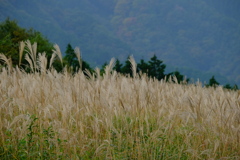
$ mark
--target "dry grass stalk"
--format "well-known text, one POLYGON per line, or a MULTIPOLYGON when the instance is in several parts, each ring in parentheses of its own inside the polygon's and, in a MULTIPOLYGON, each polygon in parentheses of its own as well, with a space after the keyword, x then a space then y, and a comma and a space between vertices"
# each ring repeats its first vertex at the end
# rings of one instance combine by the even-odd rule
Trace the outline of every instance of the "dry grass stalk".
POLYGON ((80 50, 77 46, 74 50, 76 56, 78 60, 80 67, 81 71, 82 69, 82 62, 80 50))
POLYGON ((47 62, 46 53, 44 52, 45 53, 40 54, 42 53, 39 53, 38 58, 37 64, 38 64, 40 72, 42 73, 46 73, 47 69, 47 62))
POLYGON ((28 39, 26 42, 25 40, 25 44, 26 46, 25 51, 27 52, 27 56, 25 58, 28 62, 30 65, 32 70, 35 71, 36 71, 37 67, 37 45, 36 41, 32 46, 31 43, 28 39))
POLYGON ((106 66, 104 72, 105 72, 104 75, 107 79, 109 76, 110 76, 114 66, 115 66, 115 58, 112 58, 109 63, 110 64, 106 66))
POLYGON ((21 65, 22 57, 25 46, 25 44, 22 40, 19 44, 19 67, 21 65))
POLYGON ((60 58, 61 64, 63 64, 62 59, 62 54, 60 49, 58 45, 56 43, 54 46, 54 50, 51 50, 54 52, 52 53, 58 55, 59 60, 60 58))
POLYGON ((53 53, 50 60, 49 65, 50 70, 51 69, 54 61, 55 61, 57 55, 55 54, 57 53, 53 53))
POLYGON ((132 55, 131 57, 130 55, 129 60, 131 64, 131 68, 133 75, 134 78, 136 78, 137 72, 137 64, 134 59, 132 55))
POLYGON ((8 59, 4 54, 0 53, 0 61, 1 61, 7 64, 8 72, 10 73, 12 70, 12 62, 11 58, 8 59))

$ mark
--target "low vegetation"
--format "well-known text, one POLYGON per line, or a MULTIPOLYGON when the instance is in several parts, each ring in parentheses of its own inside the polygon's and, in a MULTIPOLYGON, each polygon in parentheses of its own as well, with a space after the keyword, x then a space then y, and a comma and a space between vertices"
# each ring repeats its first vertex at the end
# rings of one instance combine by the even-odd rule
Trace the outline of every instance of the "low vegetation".
MULTIPOLYGON (((29 62, 29 74, 20 68, 11 66, 11 60, 1 54, 0 59, 6 62, 7 66, 1 68, 0 79, 0 159, 240 159, 240 91, 227 90, 219 86, 213 87, 203 87, 202 83, 188 84, 178 84, 175 77, 169 79, 169 81, 150 78, 145 74, 138 74, 136 70, 136 64, 133 58, 129 59, 133 72, 131 77, 118 73, 113 70, 115 60, 113 58, 105 68, 102 76, 98 67, 93 74, 87 70, 83 71, 79 69, 74 75, 66 67, 62 72, 58 72, 50 65, 57 57, 61 62, 61 52, 56 44, 53 56, 48 64, 45 54, 36 54, 35 45, 27 41, 20 44, 20 58, 25 49, 26 53, 25 59, 29 62)), ((80 52, 76 49, 75 51, 81 64, 80 52)))

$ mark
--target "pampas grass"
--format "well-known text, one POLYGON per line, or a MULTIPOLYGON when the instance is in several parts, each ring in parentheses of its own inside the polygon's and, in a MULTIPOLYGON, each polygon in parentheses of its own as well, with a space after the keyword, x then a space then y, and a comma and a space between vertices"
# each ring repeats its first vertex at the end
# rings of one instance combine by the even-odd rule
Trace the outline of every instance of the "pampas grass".
POLYGON ((54 49, 52 50, 53 52, 53 54, 56 54, 59 58, 62 65, 63 63, 62 58, 62 54, 60 48, 56 43, 54 46, 54 49))
POLYGON ((80 67, 81 70, 82 68, 82 61, 81 57, 80 48, 76 47, 74 50, 74 52, 78 60, 80 67))
POLYGON ((25 44, 22 40, 19 44, 19 67, 21 64, 22 59, 24 48, 25 48, 25 44))
POLYGON ((25 58, 28 62, 30 65, 30 67, 32 71, 36 71, 37 65, 37 44, 36 42, 32 44, 31 43, 28 39, 25 43, 26 47, 25 50, 27 53, 25 58))
POLYGON ((130 64, 131 62, 131 67, 132 73, 134 78, 136 78, 137 72, 137 64, 134 59, 133 56, 130 56, 129 59, 130 64))
MULTIPOLYGON (((0 74, 0 159, 21 159, 21 156, 30 159, 44 158, 53 159, 174 159, 240 159, 240 92, 225 90, 221 87, 213 88, 206 88, 199 84, 183 85, 149 78, 145 75, 131 77, 126 77, 111 70, 115 60, 111 60, 110 65, 106 67, 107 74, 101 78, 99 69, 96 69, 97 76, 87 71, 87 77, 81 70, 73 75, 65 71, 59 73, 47 70, 45 75, 35 72, 29 74, 14 68, 10 74, 3 68, 0 74)), ((133 70, 135 60, 131 59, 133 70)))
POLYGON ((10 73, 12 69, 12 62, 11 58, 7 58, 3 53, 0 53, 0 61, 4 62, 3 63, 7 64, 7 68, 9 72, 10 73))

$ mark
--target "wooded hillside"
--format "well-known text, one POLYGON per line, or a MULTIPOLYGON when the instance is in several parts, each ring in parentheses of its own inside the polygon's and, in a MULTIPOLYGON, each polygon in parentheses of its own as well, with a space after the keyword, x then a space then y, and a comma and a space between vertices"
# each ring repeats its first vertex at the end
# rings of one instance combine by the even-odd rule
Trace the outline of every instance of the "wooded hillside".
POLYGON ((199 78, 203 81, 207 81, 213 74, 222 83, 235 83, 240 84, 240 20, 239 16, 240 1, 232 0, 226 2, 222 0, 218 1, 214 0, 195 0, 197 1, 183 0, 179 1, 175 0, 162 1, 156 0, 116 0, 112 1, 108 0, 73 0, 69 1, 63 0, 60 1, 50 0, 37 1, 31 0, 22 1, 12 0, 0 2, 0 21, 4 21, 8 17, 18 20, 19 24, 23 27, 32 27, 41 32, 49 38, 52 43, 56 43, 63 47, 70 43, 81 48, 84 58, 93 65, 100 65, 107 61, 112 57, 118 58, 123 62, 127 56, 133 54, 136 60, 144 59, 148 59, 155 54, 167 64, 172 67, 171 70, 177 69, 184 74, 195 79, 199 78))

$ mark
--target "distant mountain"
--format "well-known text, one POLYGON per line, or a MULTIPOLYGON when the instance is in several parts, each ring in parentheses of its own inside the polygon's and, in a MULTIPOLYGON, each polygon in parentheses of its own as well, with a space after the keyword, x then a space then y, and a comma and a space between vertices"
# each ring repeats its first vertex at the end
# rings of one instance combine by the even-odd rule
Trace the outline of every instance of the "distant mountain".
POLYGON ((240 1, 236 0, 173 0, 88 0, 26 0, 22 1, 16 0, 0 0, 0 21, 4 21, 8 16, 12 19, 16 19, 22 27, 32 27, 47 36, 52 42, 60 45, 63 53, 68 42, 75 46, 80 46, 84 59, 94 65, 101 65, 112 57, 118 58, 123 62, 129 54, 133 54, 137 60, 143 58, 148 60, 154 53, 166 64, 169 71, 177 70, 191 78, 207 81, 213 74, 221 84, 232 83, 240 84, 240 1))
POLYGON ((28 28, 31 27, 43 33, 51 42, 56 43, 60 46, 63 52, 64 52, 68 43, 70 43, 74 46, 80 46, 84 59, 88 61, 93 65, 100 65, 116 55, 125 55, 125 57, 132 52, 131 47, 125 42, 117 38, 110 30, 111 27, 107 18, 109 15, 107 9, 98 9, 95 3, 87 0, 75 0, 70 1, 64 0, 43 0, 39 1, 35 0, 26 0, 22 1, 16 0, 8 0, 4 1, 0 1, 0 21, 2 21, 9 17, 17 20, 20 26, 28 28))

